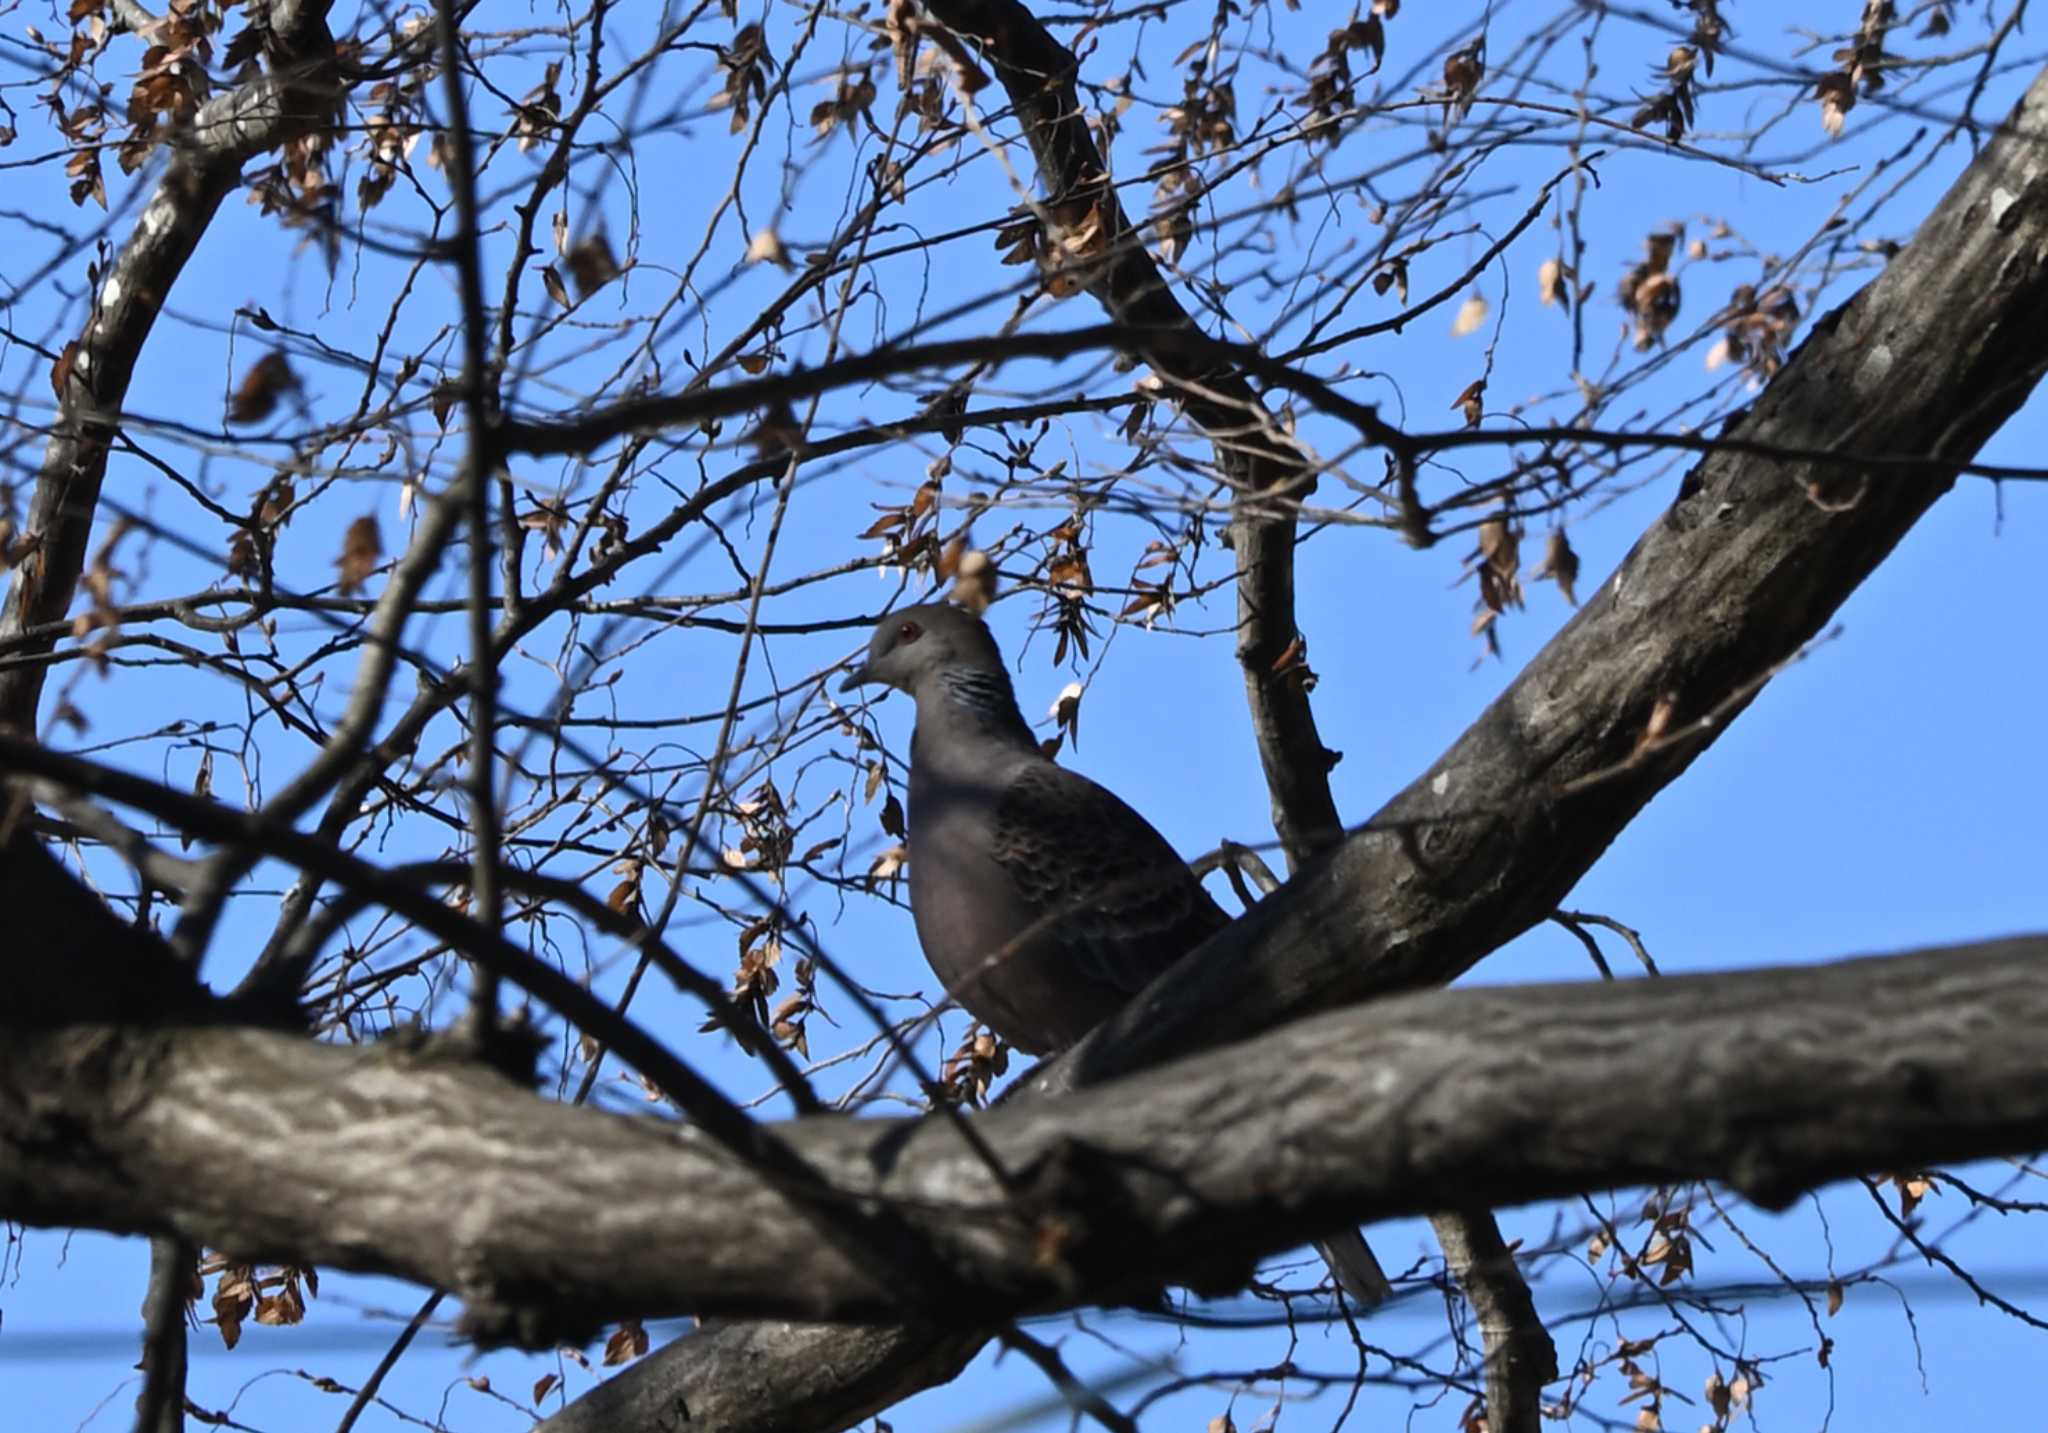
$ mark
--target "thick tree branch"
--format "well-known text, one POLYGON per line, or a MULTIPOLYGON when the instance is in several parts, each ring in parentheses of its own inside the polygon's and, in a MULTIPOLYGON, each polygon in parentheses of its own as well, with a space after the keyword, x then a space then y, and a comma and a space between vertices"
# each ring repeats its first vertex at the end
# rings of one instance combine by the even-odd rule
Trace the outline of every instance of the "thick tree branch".
MULTIPOLYGON (((847 1201, 891 1209, 961 1282, 977 1318, 1139 1297, 1165 1280, 1234 1288, 1254 1259, 1339 1222, 1452 1207, 1461 1198, 1501 1205, 1632 1184, 1720 1179, 1773 1208, 1813 1185, 1867 1171, 2035 1151, 2048 1143, 2048 935, 1834 964, 1652 980, 1431 992, 1330 1014, 1066 1099, 1002 1107, 979 1122, 1008 1168, 1026 1172, 1014 1198, 942 1124, 910 1120, 803 1119, 770 1127, 847 1201)), ((431 1049, 335 1047, 261 1028, 99 1026, 12 1030, 0 1054, 0 1218, 184 1238, 245 1257, 381 1272, 451 1289, 479 1310, 544 1301, 570 1321, 723 1311, 869 1320, 898 1312, 901 1290, 806 1227, 776 1181, 687 1125, 568 1108, 431 1049)))
MULTIPOLYGON (((112 440, 135 364, 171 289, 248 160, 331 120, 336 99, 333 40, 325 23, 331 0, 273 0, 268 18, 272 42, 265 75, 205 103, 187 128, 170 140, 167 169, 128 240, 109 267, 84 330, 72 347, 60 387, 60 409, 34 484, 25 532, 35 546, 17 570, 0 621, 0 642, 66 616, 82 569, 112 440)), ((32 730, 46 666, 28 663, 0 671, 0 726, 32 730)))
POLYGON ((1530 1289, 1490 1210, 1480 1209, 1434 1213, 1429 1218, 1444 1253, 1446 1264, 1473 1309, 1481 1334, 1485 1360, 1486 1433, 1532 1433, 1541 1426, 1543 1386, 1559 1376, 1555 1346, 1536 1309, 1530 1289))
POLYGON ((842 1428, 878 1413, 919 1390, 949 1382, 960 1374, 990 1335, 972 1318, 941 1327, 906 1325, 860 1327, 841 1324, 717 1319, 607 1379, 537 1426, 533 1433, 622 1433, 626 1430, 700 1428, 729 1433, 799 1433, 842 1428))
MULTIPOLYGON (((1812 637, 1954 479, 1934 463, 1921 476, 1846 474, 1834 467, 1713 454, 1688 473, 1674 502, 1591 599, 1446 754, 1367 824, 1245 917, 1262 958, 1247 962, 1214 940, 1091 1034, 1045 1083, 1098 1080, 1329 1006, 1450 980, 1552 911, 1612 839, 1742 711, 1776 669, 1812 637)), ((1857 447, 1936 459, 1972 453, 2027 399, 2048 360, 2048 165, 2048 74, 2044 74, 1886 272, 1821 322, 1753 407, 1730 422, 1741 438, 1802 448, 1857 447)))

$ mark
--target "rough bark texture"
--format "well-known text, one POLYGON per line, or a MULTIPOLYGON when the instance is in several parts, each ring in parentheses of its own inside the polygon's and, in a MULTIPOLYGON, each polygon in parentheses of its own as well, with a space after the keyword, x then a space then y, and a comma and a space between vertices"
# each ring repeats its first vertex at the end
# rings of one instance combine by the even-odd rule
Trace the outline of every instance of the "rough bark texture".
MULTIPOLYGON (((1468 1200, 1503 1205, 1617 1186, 1716 1178, 1773 1208, 1820 1182, 1862 1172, 2032 1151, 2048 1144, 2048 935, 1834 964, 1653 980, 1430 992, 1329 1014, 1064 1099, 990 1111, 978 1125, 1018 1185, 1006 1195, 978 1155, 942 1122, 814 1117, 771 1127, 853 1203, 890 1205, 973 1294, 973 1313, 993 1318, 1145 1295, 1165 1279, 1234 1288, 1256 1258, 1347 1220, 1426 1212, 1468 1200)), ((569 1108, 428 1047, 344 1048, 250 1027, 82 1026, 12 1033, 0 1057, 0 1218, 185 1238, 239 1255, 387 1273, 458 1292, 477 1311, 540 1307, 564 1322, 729 1311, 820 1319, 897 1317, 926 1291, 829 1246, 795 1217, 775 1181, 684 1125, 569 1108)), ((960 1303, 919 1312, 958 1320, 960 1303)))
POLYGON ((940 1327, 909 1325, 867 1326, 769 1321, 716 1321, 621 1371, 536 1427, 533 1433, 610 1433, 614 1430, 661 1429, 751 1430, 755 1433, 808 1433, 847 1426, 884 1410, 912 1391, 949 1382, 964 1369, 989 1336, 971 1318, 940 1327), (672 1350, 689 1347, 692 1357, 678 1360, 672 1350))
MULTIPOLYGON (((111 263, 60 390, 60 411, 35 480, 25 532, 37 545, 17 570, 0 621, 0 642, 63 619, 69 609, 86 556, 114 432, 136 363, 174 284, 248 160, 331 119, 335 102, 334 45, 326 23, 330 0, 276 0, 265 8, 273 41, 264 75, 204 104, 187 129, 171 140, 165 172, 128 240, 111 263)), ((22 662, 0 672, 0 725, 31 731, 48 665, 22 662)), ((36 644, 43 652, 55 645, 53 636, 36 644)))
MULTIPOLYGON (((1703 461, 1613 578, 1446 756, 1359 832, 1253 914, 1256 930, 1221 937, 1089 1043, 1081 1064, 1096 1079, 1336 1004, 1449 980, 1552 909, 1631 817, 1732 719, 1778 663, 1813 635, 1951 481, 1938 467, 1920 478, 1891 475, 1843 492, 1840 472, 1728 454, 1703 461), (1686 744, 1635 757, 1652 712, 1667 693, 1676 705, 1670 731, 1710 718, 1686 744)), ((2026 399, 2048 358, 2048 157, 2048 77, 2040 78, 1880 279, 1820 324, 1754 407, 1728 424, 1728 433, 1767 444, 1959 458, 1972 453, 2026 399)), ((898 1351, 897 1398, 927 1386, 916 1340, 899 1329, 847 1330, 842 1348, 869 1373, 898 1351)), ((624 1375, 649 1386, 716 1383, 722 1346, 682 1339, 624 1375)), ((727 1425, 736 1430, 789 1428, 772 1399, 727 1425)), ((809 1427, 844 1426, 862 1413, 811 1397, 809 1427)), ((794 1341, 779 1368, 794 1380, 813 1350, 794 1341)), ((572 1408, 549 1426, 557 1433, 596 1429, 572 1408)), ((756 1376, 776 1345, 765 1339, 748 1345, 756 1376)))
POLYGON ((1534 1433, 1542 1424, 1542 1388, 1559 1376, 1555 1346, 1536 1309, 1531 1292, 1490 1210, 1436 1212, 1429 1217, 1449 1270, 1473 1309, 1485 1349, 1486 1433, 1534 1433))

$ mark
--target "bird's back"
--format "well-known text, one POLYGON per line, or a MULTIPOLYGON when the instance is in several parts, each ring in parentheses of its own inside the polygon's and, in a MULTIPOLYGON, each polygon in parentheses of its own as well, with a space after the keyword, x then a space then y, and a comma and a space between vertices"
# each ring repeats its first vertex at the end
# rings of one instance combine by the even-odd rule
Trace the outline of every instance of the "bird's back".
POLYGON ((911 902, 927 957, 959 1003, 1014 1044, 1032 1053, 1070 1044, 1229 920, 1163 836, 1132 808, 1103 787, 1035 752, 1012 749, 999 758, 942 780, 912 762, 911 902))

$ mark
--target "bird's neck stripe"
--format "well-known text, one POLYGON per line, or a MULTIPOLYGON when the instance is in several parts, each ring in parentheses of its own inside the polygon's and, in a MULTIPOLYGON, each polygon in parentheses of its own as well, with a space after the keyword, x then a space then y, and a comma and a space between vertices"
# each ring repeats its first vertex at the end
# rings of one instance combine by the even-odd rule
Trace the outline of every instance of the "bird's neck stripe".
POLYGON ((953 667, 940 673, 940 683, 949 702, 992 724, 1022 724, 1011 683, 1004 673, 953 667))

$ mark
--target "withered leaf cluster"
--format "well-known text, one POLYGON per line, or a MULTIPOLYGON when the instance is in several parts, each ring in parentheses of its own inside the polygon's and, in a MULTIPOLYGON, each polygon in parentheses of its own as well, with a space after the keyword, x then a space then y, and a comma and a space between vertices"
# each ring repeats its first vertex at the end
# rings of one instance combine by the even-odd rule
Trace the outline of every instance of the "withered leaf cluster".
POLYGON ((309 1265, 261 1266, 238 1262, 220 1253, 208 1253, 198 1266, 191 1297, 196 1299, 203 1290, 203 1279, 215 1276, 212 1319, 226 1347, 232 1350, 238 1344, 243 1323, 252 1318, 261 1326, 293 1326, 303 1322, 307 1295, 318 1297, 318 1270, 309 1265))
POLYGON ((1781 285, 1770 286, 1760 294, 1753 285, 1741 284, 1732 292, 1729 304, 1730 315, 1722 335, 1707 355, 1706 363, 1709 370, 1729 361, 1739 364, 1760 381, 1769 379, 1782 365, 1784 351, 1800 317, 1798 302, 1788 287, 1781 285))
POLYGON ((1669 268, 1682 231, 1675 228, 1646 236, 1646 258, 1632 267, 1620 284, 1618 300, 1633 322, 1633 343, 1637 350, 1645 351, 1661 341, 1665 331, 1678 315, 1681 302, 1681 288, 1677 277, 1669 268))
POLYGON ((1297 633, 1270 664, 1269 673, 1275 680, 1298 688, 1304 695, 1312 693, 1319 683, 1319 676, 1309 664, 1307 657, 1309 646, 1305 635, 1297 633))
POLYGON ((1482 377, 1469 384, 1453 402, 1452 407, 1461 413, 1468 428, 1477 427, 1483 416, 1483 407, 1487 381, 1482 377))
MULTIPOLYGON (((739 960, 731 993, 732 1004, 779 1043, 809 1057, 807 1017, 818 1012, 815 963, 807 958, 797 960, 792 974, 795 991, 771 1009, 770 1002, 780 987, 779 967, 783 950, 781 917, 772 914, 752 921, 739 932, 739 960)), ((722 1028, 720 1016, 712 1015, 700 1028, 706 1032, 722 1028)), ((743 1049, 751 1047, 744 1035, 740 1042, 743 1049)))
POLYGON ((765 782, 749 797, 740 801, 732 808, 741 825, 742 833, 738 845, 724 851, 724 863, 731 868, 778 874, 793 853, 796 834, 787 805, 780 791, 773 782, 765 782))
POLYGON ((1472 635, 1484 637, 1490 649, 1497 651, 1497 636, 1494 630, 1495 621, 1509 609, 1522 607, 1524 598, 1520 577, 1520 527, 1511 517, 1503 515, 1487 519, 1478 529, 1476 550, 1467 558, 1468 571, 1477 575, 1479 591, 1478 610, 1472 625, 1472 635))
POLYGON ((560 250, 579 297, 587 299, 623 272, 605 231, 599 228, 560 250))
POLYGON ((354 519, 347 528, 337 566, 339 570, 339 587, 344 595, 354 594, 375 571, 384 554, 378 522, 374 513, 354 519))
POLYGON ((1539 300, 1545 306, 1557 305, 1569 310, 1574 302, 1582 305, 1591 294, 1594 286, 1589 282, 1581 282, 1576 267, 1556 257, 1544 260, 1539 267, 1537 284, 1539 300))
POLYGON ((1531 573, 1532 580, 1549 580, 1555 582, 1568 604, 1576 608, 1579 602, 1575 589, 1580 567, 1580 560, 1562 528, 1556 528, 1548 536, 1544 557, 1531 573))
POLYGON ((1070 649, 1086 660, 1092 635, 1085 603, 1094 590, 1085 525, 1080 510, 1043 535, 1044 551, 1038 568, 1049 600, 1048 612, 1041 621, 1055 632, 1054 666, 1065 664, 1070 649))
POLYGON ((407 172, 411 156, 426 128, 423 88, 431 72, 418 66, 377 82, 369 87, 363 107, 362 134, 353 151, 363 162, 363 171, 357 182, 356 197, 359 210, 366 212, 376 207, 407 172))
MULTIPOLYGON (((738 936, 739 958, 730 995, 735 1007, 751 1015, 757 1025, 765 1029, 769 1022, 769 1001, 779 987, 780 979, 776 971, 782 952, 779 923, 774 916, 765 916, 744 927, 738 936)), ((720 1021, 714 1017, 706 1020, 702 1028, 707 1031, 720 1028, 720 1021)))
POLYGON ((992 1085, 1006 1073, 1009 1067, 1008 1048, 991 1032, 976 1024, 970 1027, 955 1050, 948 1056, 941 1068, 938 1097, 954 1105, 977 1107, 983 1103, 992 1085))
POLYGON ((943 546, 937 561, 935 575, 940 582, 952 582, 948 597, 957 604, 977 613, 985 612, 995 599, 999 585, 999 575, 994 561, 988 553, 974 546, 969 529, 964 529, 943 546))
POLYGON ((550 134, 560 123, 563 105, 559 87, 562 64, 558 59, 547 64, 541 81, 524 94, 514 107, 512 133, 521 152, 528 152, 550 134))
POLYGON ((720 63, 726 72, 725 84, 710 102, 712 108, 731 107, 730 131, 736 133, 745 128, 751 117, 752 105, 766 99, 767 77, 775 70, 775 61, 768 53, 765 32, 758 23, 750 23, 736 32, 730 44, 721 52, 720 63))
POLYGON ((269 418, 275 411, 283 395, 299 387, 299 381, 284 352, 274 350, 265 354, 247 369, 230 398, 227 416, 228 422, 238 425, 252 425, 269 418))
POLYGON ((871 504, 880 514, 859 536, 861 540, 882 539, 884 561, 912 566, 933 561, 939 512, 940 482, 929 480, 919 485, 907 503, 896 505, 871 504))
POLYGON ((952 82, 963 96, 974 96, 992 81, 961 39, 945 26, 933 23, 920 14, 917 0, 888 0, 883 24, 884 34, 874 42, 875 47, 892 50, 899 93, 899 114, 915 110, 932 122, 920 126, 925 131, 936 128, 943 113, 943 68, 949 66, 952 82))
POLYGON ((1155 539, 1148 542, 1134 568, 1130 581, 1131 595, 1119 616, 1123 620, 1139 619, 1149 626, 1159 618, 1171 616, 1177 600, 1173 585, 1173 573, 1183 557, 1179 544, 1161 539, 1155 539), (1164 575, 1150 580, 1140 575, 1149 569, 1168 568, 1164 575))
POLYGON ((1369 14, 1329 33, 1325 49, 1311 63, 1306 105, 1310 114, 1307 129, 1316 136, 1334 144, 1340 135, 1339 120, 1357 107, 1354 73, 1350 64, 1352 51, 1371 55, 1369 74, 1376 72, 1383 62, 1386 46, 1385 23, 1399 13, 1399 0, 1375 0, 1369 14))
POLYGON ((1445 130, 1468 113, 1485 75, 1484 35, 1454 52, 1444 61, 1442 98, 1445 108, 1445 130))
MULTIPOLYGON (((1884 71, 1893 61, 1885 50, 1886 35, 1899 22, 1893 0, 1865 0, 1861 20, 1850 44, 1835 51, 1832 57, 1838 68, 1822 76, 1815 86, 1815 97, 1821 105, 1823 128, 1830 137, 1839 137, 1847 114, 1859 99, 1879 92, 1885 85, 1884 71)), ((1938 34, 1948 27, 1943 16, 1936 31, 1932 20, 1929 28, 1938 34)))
POLYGON ((247 519, 236 527, 231 538, 226 566, 231 576, 266 579, 278 530, 289 522, 296 496, 292 477, 287 473, 279 473, 271 479, 257 495, 247 519))
POLYGON ((1662 87, 1643 101, 1630 120, 1633 127, 1643 130, 1662 125, 1670 142, 1679 142, 1694 124, 1700 74, 1712 77, 1715 58, 1733 35, 1719 11, 1719 0, 1688 0, 1695 19, 1688 40, 1672 49, 1662 67, 1654 72, 1662 87))
POLYGON ((650 1347, 649 1337, 640 1320, 628 1319, 620 1323, 607 1340, 602 1359, 605 1366, 619 1366, 645 1355, 650 1347))
POLYGON ((1056 298, 1068 298, 1093 284, 1115 239, 1118 212, 1105 175, 1095 173, 1082 176, 1069 191, 1034 211, 1022 211, 995 231, 994 242, 1004 265, 1036 264, 1044 292, 1056 298))
POLYGON ((837 76, 834 98, 816 103, 810 113, 809 120, 817 138, 827 138, 840 123, 849 123, 857 118, 866 119, 872 128, 873 122, 869 112, 877 94, 877 86, 866 67, 857 70, 843 71, 837 76))

